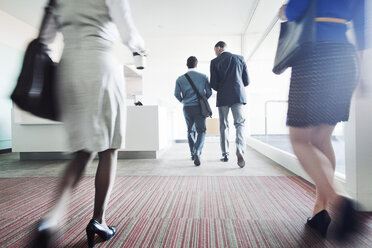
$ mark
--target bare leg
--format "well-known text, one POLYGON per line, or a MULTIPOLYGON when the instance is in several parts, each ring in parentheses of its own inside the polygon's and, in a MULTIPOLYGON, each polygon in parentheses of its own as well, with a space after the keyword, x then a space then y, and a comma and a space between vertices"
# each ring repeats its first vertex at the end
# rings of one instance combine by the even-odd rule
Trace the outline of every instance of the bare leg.
POLYGON ((106 212, 107 205, 114 183, 116 173, 117 163, 117 150, 113 149, 110 149, 99 153, 99 163, 96 175, 95 182, 95 191, 96 189, 95 198, 93 219, 97 221, 106 227, 105 210, 106 212))
MULTIPOLYGON (((336 162, 335 156, 331 140, 331 137, 334 130, 334 126, 325 125, 321 125, 316 127, 312 130, 311 139, 311 143, 320 151, 327 157, 331 164, 331 172, 327 174, 329 176, 328 180, 331 182, 333 181, 336 162)), ((316 192, 316 200, 313 215, 317 214, 319 212, 324 209, 328 210, 328 202, 326 198, 322 197, 318 190, 316 192)))
POLYGON ((332 201, 337 199, 337 195, 333 187, 333 169, 332 163, 327 157, 327 156, 311 143, 312 135, 314 128, 300 128, 290 127, 290 136, 293 149, 296 155, 307 174, 314 180, 317 191, 317 194, 319 199, 324 202, 332 201))
POLYGON ((44 228, 55 228, 59 224, 61 219, 65 212, 66 207, 68 203, 73 189, 77 184, 84 170, 88 164, 92 161, 93 157, 93 153, 82 151, 76 152, 76 154, 74 159, 70 162, 65 171, 60 184, 57 194, 56 198, 56 202, 49 213, 43 218, 45 224, 44 228))

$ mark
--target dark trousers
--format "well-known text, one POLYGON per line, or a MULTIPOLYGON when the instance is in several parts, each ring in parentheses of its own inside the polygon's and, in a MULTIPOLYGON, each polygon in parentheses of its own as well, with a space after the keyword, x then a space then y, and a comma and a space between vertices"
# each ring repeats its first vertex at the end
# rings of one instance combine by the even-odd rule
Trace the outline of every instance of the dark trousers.
POLYGON ((184 106, 183 110, 187 126, 187 130, 188 140, 191 156, 196 155, 200 156, 204 145, 204 142, 206 134, 205 135, 206 129, 206 118, 201 115, 200 107, 198 106, 184 106), (197 132, 197 136, 196 138, 196 134, 197 132))

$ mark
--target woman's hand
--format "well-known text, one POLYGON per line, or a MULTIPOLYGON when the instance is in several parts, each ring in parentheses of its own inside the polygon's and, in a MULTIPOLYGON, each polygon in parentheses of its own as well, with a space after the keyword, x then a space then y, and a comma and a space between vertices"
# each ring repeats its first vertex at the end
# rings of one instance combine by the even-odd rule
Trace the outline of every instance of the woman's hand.
POLYGON ((287 19, 285 12, 286 14, 286 6, 288 5, 282 5, 282 6, 279 10, 279 11, 278 15, 280 19, 286 21, 287 19))

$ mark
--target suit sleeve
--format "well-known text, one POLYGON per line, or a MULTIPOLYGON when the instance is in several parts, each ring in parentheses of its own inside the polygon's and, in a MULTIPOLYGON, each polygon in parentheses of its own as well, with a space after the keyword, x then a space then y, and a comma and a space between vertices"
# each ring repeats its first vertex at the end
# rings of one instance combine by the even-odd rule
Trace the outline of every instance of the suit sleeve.
POLYGON ((242 72, 242 78, 244 86, 248 86, 249 84, 249 78, 248 73, 247 66, 244 60, 244 58, 242 58, 243 69, 242 72))
POLYGON ((217 91, 218 91, 219 87, 218 77, 216 69, 213 61, 211 61, 210 68, 210 76, 211 76, 210 80, 210 84, 211 88, 212 88, 217 91))
POLYGON ((182 103, 183 97, 182 99, 180 84, 179 86, 179 82, 177 79, 174 93, 174 95, 177 99, 178 101, 182 103))
POLYGON ((127 0, 105 0, 108 7, 110 16, 113 21, 116 25, 120 34, 122 40, 125 45, 133 52, 140 52, 145 50, 145 44, 143 39, 138 32, 135 26, 132 18, 129 4, 127 0))
POLYGON ((208 77, 205 77, 205 93, 207 98, 211 98, 209 97, 213 94, 212 93, 211 87, 209 82, 208 77))
POLYGON ((300 18, 304 13, 306 9, 310 3, 310 0, 290 0, 288 4, 287 5, 286 10, 285 10, 288 21, 294 21, 300 18))

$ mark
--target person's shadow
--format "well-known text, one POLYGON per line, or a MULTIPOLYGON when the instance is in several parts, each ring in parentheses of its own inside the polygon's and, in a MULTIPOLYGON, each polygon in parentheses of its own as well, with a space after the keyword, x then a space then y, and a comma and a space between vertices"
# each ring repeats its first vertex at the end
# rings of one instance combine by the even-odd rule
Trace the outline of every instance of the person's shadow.
MULTIPOLYGON (((77 240, 75 243, 63 246, 65 248, 81 248, 88 247, 88 242, 86 238, 84 238, 80 240, 77 240)), ((104 242, 98 235, 95 235, 95 246, 100 244, 104 242)))
POLYGON ((301 239, 299 239, 299 242, 298 247, 327 247, 331 246, 330 242, 326 239, 322 238, 321 235, 316 232, 306 225, 304 225, 300 234, 301 239))

